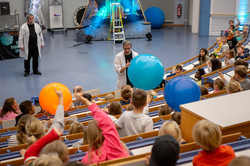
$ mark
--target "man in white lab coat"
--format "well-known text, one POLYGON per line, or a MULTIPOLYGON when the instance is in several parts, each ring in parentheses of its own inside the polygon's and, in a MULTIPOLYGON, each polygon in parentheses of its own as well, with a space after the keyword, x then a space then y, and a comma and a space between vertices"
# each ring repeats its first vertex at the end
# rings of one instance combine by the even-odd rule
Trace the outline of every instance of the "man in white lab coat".
POLYGON ((123 51, 117 54, 114 60, 114 64, 115 70, 117 73, 117 79, 116 86, 116 90, 120 90, 122 86, 126 85, 127 84, 133 87, 133 86, 128 77, 127 70, 130 65, 131 60, 137 56, 138 56, 138 53, 133 51, 132 50, 132 43, 129 41, 124 41, 123 44, 123 51))
POLYGON ((38 71, 38 57, 41 57, 41 48, 44 48, 44 42, 41 28, 40 27, 37 23, 34 23, 34 17, 32 14, 28 14, 26 18, 27 18, 27 22, 22 25, 19 32, 19 40, 18 44, 20 48, 20 57, 23 57, 24 59, 24 63, 25 71, 24 75, 25 77, 29 75, 30 71, 30 59, 33 58, 32 65, 33 70, 33 74, 41 75, 41 72, 38 71))

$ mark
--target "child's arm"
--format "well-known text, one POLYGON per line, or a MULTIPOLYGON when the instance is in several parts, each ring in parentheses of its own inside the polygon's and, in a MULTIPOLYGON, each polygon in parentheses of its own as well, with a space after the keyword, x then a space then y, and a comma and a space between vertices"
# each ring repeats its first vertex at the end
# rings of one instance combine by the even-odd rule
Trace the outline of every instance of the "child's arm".
POLYGON ((107 114, 103 111, 94 103, 93 104, 85 98, 81 96, 81 93, 76 93, 78 94, 75 94, 76 99, 87 105, 97 123, 99 127, 102 131, 102 133, 105 138, 105 145, 111 148, 112 148, 113 151, 116 150, 116 152, 119 151, 121 152, 123 148, 120 142, 119 136, 117 132, 116 128, 113 122, 107 114))
POLYGON ((240 24, 241 24, 239 19, 238 18, 237 14, 236 17, 238 23, 235 25, 236 30, 237 29, 238 29, 240 24))
POLYGON ((59 138, 62 133, 60 133, 60 131, 56 129, 52 129, 49 133, 37 141, 29 147, 25 153, 24 158, 24 164, 27 165, 33 160, 36 159, 40 152, 43 148, 45 146, 51 142, 52 142, 57 139, 59 138))
POLYGON ((51 126, 48 131, 49 132, 53 129, 51 128, 56 128, 60 130, 62 133, 64 130, 64 112, 63 99, 63 95, 62 91, 58 90, 58 92, 55 88, 55 92, 59 98, 59 102, 56 112, 53 122, 51 126))

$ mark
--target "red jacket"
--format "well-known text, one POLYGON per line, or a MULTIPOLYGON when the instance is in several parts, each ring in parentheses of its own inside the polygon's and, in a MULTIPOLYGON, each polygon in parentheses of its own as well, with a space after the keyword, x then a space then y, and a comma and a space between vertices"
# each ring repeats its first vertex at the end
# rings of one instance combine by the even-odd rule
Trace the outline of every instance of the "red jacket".
POLYGON ((232 160, 236 157, 233 149, 232 148, 232 147, 226 145, 222 145, 218 147, 214 152, 210 153, 203 151, 199 152, 199 154, 194 157, 193 160, 193 166, 227 166, 231 161, 232 160))

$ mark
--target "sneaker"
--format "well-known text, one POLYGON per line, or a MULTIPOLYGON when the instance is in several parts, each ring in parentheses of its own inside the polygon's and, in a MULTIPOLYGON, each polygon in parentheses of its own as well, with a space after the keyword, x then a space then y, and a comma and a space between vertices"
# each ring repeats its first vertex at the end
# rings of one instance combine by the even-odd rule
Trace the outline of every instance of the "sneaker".
POLYGON ((41 72, 37 71, 35 72, 32 73, 34 74, 39 75, 43 74, 41 72))
POLYGON ((27 77, 29 74, 30 73, 26 72, 24 73, 24 77, 27 77))

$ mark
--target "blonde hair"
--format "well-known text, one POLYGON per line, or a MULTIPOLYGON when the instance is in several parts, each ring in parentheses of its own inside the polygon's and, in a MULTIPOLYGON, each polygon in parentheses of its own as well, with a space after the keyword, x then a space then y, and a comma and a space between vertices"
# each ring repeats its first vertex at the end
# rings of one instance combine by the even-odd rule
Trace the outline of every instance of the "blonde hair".
POLYGON ((28 146, 32 145, 34 143, 39 139, 45 135, 45 130, 43 125, 40 120, 39 120, 35 118, 33 119, 28 120, 25 127, 27 136, 28 136, 28 141, 27 139, 28 145, 28 146))
POLYGON ((99 156, 101 153, 101 146, 103 145, 104 137, 102 133, 102 131, 97 124, 97 121, 95 120, 93 120, 89 122, 87 130, 87 140, 89 144, 88 153, 89 151, 89 160, 91 160, 91 151, 94 150, 94 151, 99 150, 99 156))
POLYGON ((68 134, 69 135, 79 133, 84 132, 84 128, 82 124, 78 122, 73 122, 70 126, 70 128, 68 134))
POLYGON ((44 148, 42 152, 44 154, 50 155, 51 154, 56 154, 58 155, 58 159, 59 157, 63 163, 67 163, 69 159, 68 155, 69 155, 68 149, 66 145, 60 140, 56 140, 58 141, 54 141, 51 143, 47 144, 44 148))
POLYGON ((214 123, 204 119, 205 120, 201 120, 196 123, 193 128, 193 137, 195 141, 200 147, 206 151, 211 152, 212 152, 221 145, 221 141, 222 133, 219 127, 214 123))
POLYGON ((25 128, 27 121, 35 117, 29 114, 25 114, 27 115, 23 115, 19 120, 17 126, 17 133, 16 137, 18 141, 19 146, 20 144, 24 144, 27 143, 27 137, 25 128))
POLYGON ((228 94, 234 93, 242 91, 242 89, 240 83, 237 81, 230 81, 226 86, 226 90, 228 94))
POLYGON ((157 93, 153 90, 149 90, 147 93, 149 96, 153 98, 155 95, 157 97, 158 96, 157 93))
POLYGON ((59 166, 63 166, 63 164, 61 160, 55 155, 52 154, 48 155, 42 154, 44 155, 42 155, 35 160, 33 161, 32 166, 49 166, 54 165, 59 166))
POLYGON ((220 40, 221 42, 221 37, 218 37, 217 36, 216 41, 219 41, 220 40))
POLYGON ((166 121, 168 122, 164 122, 159 131, 159 134, 158 135, 160 136, 169 134, 170 135, 174 137, 179 144, 181 143, 182 138, 181 131, 178 125, 175 121, 166 121))

